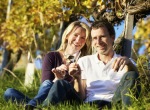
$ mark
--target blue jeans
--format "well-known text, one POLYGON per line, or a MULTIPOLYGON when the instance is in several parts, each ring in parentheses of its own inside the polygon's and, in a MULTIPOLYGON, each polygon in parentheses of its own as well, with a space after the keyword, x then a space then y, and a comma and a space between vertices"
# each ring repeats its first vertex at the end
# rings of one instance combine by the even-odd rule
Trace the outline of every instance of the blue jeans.
POLYGON ((54 105, 60 103, 64 103, 65 101, 69 101, 70 104, 81 103, 82 101, 80 97, 79 96, 79 95, 73 87, 73 85, 71 85, 68 81, 64 80, 57 80, 53 85, 49 92, 47 97, 43 103, 43 106, 49 106, 49 104, 53 104, 54 105))
POLYGON ((49 91, 53 84, 54 83, 49 80, 45 80, 41 85, 39 89, 38 94, 32 99, 30 99, 30 98, 19 91, 15 89, 11 88, 9 88, 5 91, 4 96, 5 100, 8 101, 9 101, 9 100, 13 102, 17 102, 18 104, 23 103, 27 104, 28 105, 37 106, 37 105, 42 103, 45 99, 47 96, 49 91))
POLYGON ((140 83, 139 74, 133 71, 131 71, 126 73, 125 73, 122 78, 116 91, 112 99, 112 103, 115 104, 120 103, 124 106, 128 106, 132 105, 132 97, 130 96, 135 96, 133 97, 138 98, 141 91, 141 87, 140 83))
MULTIPOLYGON (((111 103, 113 104, 117 104, 121 102, 122 102, 123 105, 128 106, 132 104, 132 97, 131 97, 125 94, 133 95, 135 95, 135 97, 138 97, 140 90, 140 86, 139 84, 137 85, 138 81, 139 83, 138 75, 136 72, 132 71, 125 73, 121 80, 117 89, 112 99, 112 102, 109 102, 101 100, 94 101, 92 102, 98 105, 98 108, 100 108, 106 105, 107 106, 110 108, 111 107, 111 103), (131 93, 131 90, 135 92, 134 94, 131 93)), ((49 106, 49 104, 57 104, 61 102, 69 101, 73 101, 77 102, 82 103, 82 101, 79 96, 77 92, 76 92, 71 84, 64 80, 57 80, 53 85, 46 99, 43 103, 43 106, 49 106)))

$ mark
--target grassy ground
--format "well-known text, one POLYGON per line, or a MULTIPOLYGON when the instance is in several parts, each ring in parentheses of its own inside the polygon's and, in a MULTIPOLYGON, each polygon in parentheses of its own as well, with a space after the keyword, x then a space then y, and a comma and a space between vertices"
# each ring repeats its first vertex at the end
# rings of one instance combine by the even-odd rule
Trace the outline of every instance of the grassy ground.
MULTIPOLYGON (((35 79, 34 80, 31 88, 28 88, 22 85, 24 83, 25 69, 18 69, 20 70, 15 70, 13 73, 18 77, 16 78, 11 74, 6 74, 1 78, 0 79, 0 97, 1 95, 0 100, 0 110, 24 110, 24 105, 21 105, 13 104, 10 102, 6 102, 3 97, 4 91, 8 88, 14 88, 20 91, 25 94, 31 98, 33 98, 36 94, 38 90, 38 88, 40 84, 40 79, 39 81, 40 77, 39 79, 41 73, 39 72, 41 71, 36 71, 35 75, 35 79)), ((44 108, 41 110, 48 110, 46 109, 55 110, 80 110, 78 109, 83 110, 96 110, 96 107, 94 106, 90 107, 89 105, 85 104, 84 104, 80 106, 73 105, 67 104, 61 104, 56 106, 52 106, 49 108, 44 108)), ((41 107, 40 105, 39 107, 41 107)))
MULTIPOLYGON (((6 74, 1 78, 0 79, 0 110, 24 110, 24 105, 17 106, 16 104, 13 104, 9 102, 5 102, 4 98, 3 100, 3 95, 5 90, 10 87, 13 88, 15 88, 20 91, 27 95, 31 98, 33 98, 36 94, 38 90, 38 88, 40 84, 40 73, 39 71, 35 73, 35 79, 33 83, 31 88, 27 88, 22 85, 24 83, 25 69, 18 69, 20 70, 15 70, 13 73, 18 77, 16 78, 10 74, 6 74)), ((133 106, 126 108, 120 108, 119 109, 130 110, 150 110, 150 94, 149 89, 146 83, 145 85, 143 81, 142 84, 142 91, 140 96, 138 100, 133 97, 134 101, 134 102, 133 106)), ((78 106, 67 104, 66 105, 60 104, 61 105, 54 106, 50 106, 50 108, 43 108, 43 110, 48 110, 46 109, 53 110, 86 110, 97 110, 95 106, 90 106, 87 104, 85 104, 78 106)), ((118 109, 117 107, 118 106, 113 106, 112 110, 113 109, 114 110, 118 109)))

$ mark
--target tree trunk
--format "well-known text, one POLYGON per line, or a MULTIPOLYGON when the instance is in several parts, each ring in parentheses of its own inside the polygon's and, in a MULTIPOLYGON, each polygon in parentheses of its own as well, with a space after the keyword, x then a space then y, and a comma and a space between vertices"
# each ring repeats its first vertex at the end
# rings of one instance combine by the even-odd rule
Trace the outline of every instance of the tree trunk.
POLYGON ((10 60, 11 56, 11 50, 7 50, 4 46, 2 56, 2 62, 1 66, 0 70, 1 68, 0 73, 0 77, 2 75, 4 71, 3 68, 5 68, 10 60))
POLYGON ((4 67, 5 68, 11 71, 12 71, 17 63, 20 59, 22 54, 22 52, 23 51, 19 50, 15 53, 11 53, 13 52, 10 50, 5 49, 5 51, 3 57, 4 55, 3 59, 4 57, 3 62, 5 62, 1 64, 3 64, 2 67, 3 70, 2 71, 1 75, 4 74, 8 73, 7 72, 7 71, 3 69, 4 67))

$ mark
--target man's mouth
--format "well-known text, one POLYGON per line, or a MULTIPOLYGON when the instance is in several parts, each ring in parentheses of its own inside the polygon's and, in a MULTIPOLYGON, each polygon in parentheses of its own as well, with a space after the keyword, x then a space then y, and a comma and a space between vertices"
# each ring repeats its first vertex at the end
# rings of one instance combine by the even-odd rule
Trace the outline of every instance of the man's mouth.
POLYGON ((96 47, 99 47, 100 49, 104 49, 105 48, 105 44, 101 44, 96 47))

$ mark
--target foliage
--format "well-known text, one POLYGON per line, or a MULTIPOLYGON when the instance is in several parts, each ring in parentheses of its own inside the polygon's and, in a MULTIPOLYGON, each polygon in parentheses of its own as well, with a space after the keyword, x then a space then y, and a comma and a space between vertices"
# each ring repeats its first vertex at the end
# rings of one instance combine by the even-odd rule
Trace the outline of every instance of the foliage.
POLYGON ((31 44, 32 44, 36 45, 32 47, 37 48, 42 48, 42 50, 49 50, 49 49, 52 45, 58 43, 54 40, 59 38, 58 37, 58 33, 59 27, 61 22, 66 21, 71 21, 75 18, 80 19, 81 17, 85 17, 86 19, 90 21, 90 16, 92 15, 95 21, 96 20, 97 20, 101 18, 101 17, 105 17, 109 21, 114 24, 118 24, 123 20, 124 20, 126 14, 125 11, 128 7, 128 6, 132 5, 133 6, 137 4, 135 1, 119 0, 114 1, 106 0, 81 0, 83 1, 77 0, 7 0, 12 2, 10 5, 10 13, 8 10, 8 2, 1 0, 0 7, 1 14, 0 17, 0 40, 3 41, 8 42, 7 48, 12 50, 16 52, 19 49, 23 50, 27 50, 31 48, 31 44), (46 45, 43 47, 39 47, 37 39, 36 40, 35 36, 37 33, 40 40, 40 44, 46 45), (46 34, 46 33, 48 29, 51 33, 48 34, 48 38, 46 34), (53 36, 55 36, 55 39, 53 39, 53 36))
POLYGON ((137 62, 138 71, 139 71, 141 79, 141 82, 145 88, 146 88, 144 92, 146 92, 150 90, 150 63, 148 57, 149 56, 142 55, 138 57, 137 62))
POLYGON ((149 29, 150 25, 150 17, 145 18, 147 19, 143 19, 137 23, 137 30, 135 34, 135 38, 134 36, 135 40, 141 41, 140 42, 140 43, 145 45, 146 49, 145 48, 145 53, 148 53, 150 56, 150 27, 149 29))
POLYGON ((34 41, 36 47, 37 47, 36 42, 35 34, 38 33, 39 36, 42 41, 45 45, 50 44, 51 44, 53 35, 57 35, 57 30, 58 32, 60 22, 63 21, 69 21, 69 17, 70 17, 72 13, 80 13, 80 12, 85 14, 85 16, 89 15, 88 11, 85 6, 86 4, 84 0, 83 4, 83 6, 78 4, 76 0, 72 1, 73 0, 68 1, 62 0, 64 1, 52 0, 14 0, 11 5, 10 13, 6 14, 7 6, 6 2, 1 2, 0 8, 2 11, 0 22, 1 27, 0 32, 0 39, 6 42, 8 42, 7 48, 12 50, 16 52, 19 49, 24 50, 28 50, 32 43, 34 41), (45 33, 50 27, 52 31, 51 30, 52 34, 50 33, 49 37, 46 36, 45 33), (47 42, 48 39, 48 43, 45 42, 47 42))
POLYGON ((148 56, 142 55, 138 57, 137 61, 137 65, 139 72, 145 74, 143 73, 147 74, 146 73, 148 74, 149 73, 150 75, 149 70, 149 61, 148 56))

